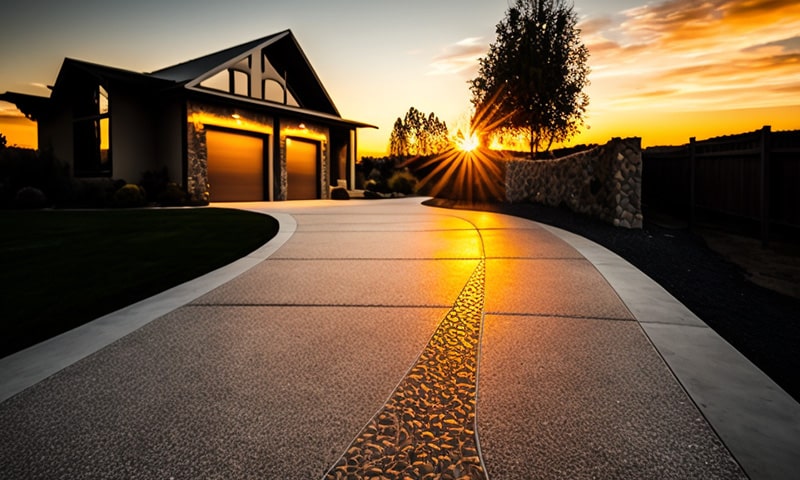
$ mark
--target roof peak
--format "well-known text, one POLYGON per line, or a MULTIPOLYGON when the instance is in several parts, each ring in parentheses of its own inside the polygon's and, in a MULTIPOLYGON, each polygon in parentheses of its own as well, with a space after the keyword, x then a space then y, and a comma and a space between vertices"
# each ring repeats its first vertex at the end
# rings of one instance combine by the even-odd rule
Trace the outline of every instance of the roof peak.
POLYGON ((225 62, 225 60, 235 57, 253 49, 262 44, 270 42, 288 35, 294 36, 290 29, 285 30, 237 45, 170 66, 156 70, 147 74, 153 76, 180 82, 188 82, 218 65, 225 62))

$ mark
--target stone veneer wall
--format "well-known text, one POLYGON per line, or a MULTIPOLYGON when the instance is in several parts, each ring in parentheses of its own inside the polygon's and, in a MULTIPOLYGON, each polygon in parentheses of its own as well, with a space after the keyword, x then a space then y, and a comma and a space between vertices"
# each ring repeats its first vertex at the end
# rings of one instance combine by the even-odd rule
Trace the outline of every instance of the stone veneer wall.
MULTIPOLYGON (((197 118, 211 118, 210 124, 248 131, 254 131, 274 135, 272 118, 268 116, 226 107, 217 107, 204 104, 190 103, 187 107, 187 192, 193 202, 209 202, 208 169, 208 155, 205 125, 197 118), (234 114, 240 115, 241 126, 235 123, 231 124, 231 119, 234 114)), ((278 191, 274 192, 274 200, 285 200, 287 196, 286 140, 289 136, 319 142, 321 160, 319 186, 322 198, 329 198, 329 189, 327 185, 329 176, 329 157, 328 146, 329 130, 321 126, 289 119, 281 119, 280 152, 274 153, 273 161, 280 161, 280 175, 278 191)), ((273 148, 271 140, 266 148, 273 148)))
POLYGON ((191 201, 207 203, 209 200, 209 186, 207 174, 207 154, 206 133, 202 124, 196 124, 190 121, 188 124, 187 135, 187 176, 186 180, 187 192, 191 201))
POLYGON ((511 202, 531 201, 552 206, 564 204, 576 212, 591 215, 625 228, 641 228, 643 221, 641 202, 642 159, 640 138, 614 139, 604 145, 555 160, 507 160, 505 177, 506 199, 511 202))

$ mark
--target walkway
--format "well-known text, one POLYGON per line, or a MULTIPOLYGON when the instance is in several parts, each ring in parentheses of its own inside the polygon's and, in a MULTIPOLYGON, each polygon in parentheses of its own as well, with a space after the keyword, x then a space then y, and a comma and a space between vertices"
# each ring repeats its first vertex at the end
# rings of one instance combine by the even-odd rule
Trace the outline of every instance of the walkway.
POLYGON ((489 213, 436 209, 419 205, 419 199, 379 201, 326 201, 236 205, 273 214, 281 221, 281 234, 259 251, 229 267, 0 362, 0 466, 3 478, 269 478, 292 479, 364 478, 747 478, 791 478, 800 466, 800 407, 649 279, 607 251, 579 237, 525 220, 489 213))

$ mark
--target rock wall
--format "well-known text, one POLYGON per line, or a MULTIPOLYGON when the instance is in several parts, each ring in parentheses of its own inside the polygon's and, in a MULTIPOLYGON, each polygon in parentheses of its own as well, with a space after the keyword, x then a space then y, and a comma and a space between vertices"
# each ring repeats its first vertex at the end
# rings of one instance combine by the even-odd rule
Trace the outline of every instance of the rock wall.
POLYGON ((575 212, 591 215, 625 228, 641 228, 643 221, 641 206, 641 189, 642 167, 641 138, 615 138, 604 145, 555 160, 510 160, 506 162, 505 175, 506 199, 511 202, 524 202, 529 201, 554 206, 565 205, 575 212))

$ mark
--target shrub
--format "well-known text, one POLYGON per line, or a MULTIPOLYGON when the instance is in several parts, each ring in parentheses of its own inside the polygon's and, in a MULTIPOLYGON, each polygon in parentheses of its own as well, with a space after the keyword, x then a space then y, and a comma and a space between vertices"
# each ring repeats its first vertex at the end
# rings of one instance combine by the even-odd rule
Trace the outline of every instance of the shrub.
POLYGON ((160 194, 156 199, 161 205, 173 206, 184 205, 187 200, 187 194, 180 186, 173 182, 168 182, 160 194))
POLYGON ((10 206, 14 205, 16 193, 25 187, 34 187, 43 192, 49 203, 59 203, 68 192, 69 180, 69 170, 68 166, 54 158, 51 152, 47 150, 39 151, 17 147, 5 147, 0 150, 0 206, 10 206))
POLYGON ((143 173, 141 178, 138 184, 146 191, 146 200, 149 202, 161 202, 160 198, 163 196, 170 183, 167 167, 163 167, 162 169, 153 171, 154 170, 149 170, 143 173))
POLYGON ((379 188, 379 185, 377 181, 373 179, 370 179, 365 182, 364 186, 364 190, 367 191, 373 192, 377 192, 379 188))
POLYGON ((81 178, 79 179, 72 179, 71 186, 71 196, 66 206, 82 208, 107 208, 112 202, 114 193, 120 188, 116 186, 116 181, 109 178, 81 178))
POLYGON ((409 171, 396 171, 388 181, 388 186, 391 191, 394 192, 406 195, 411 195, 416 191, 417 180, 409 171))
POLYGON ((134 184, 126 184, 114 193, 112 203, 113 206, 119 208, 131 208, 144 206, 146 203, 146 198, 144 189, 134 184))
POLYGON ((338 200, 349 200, 350 197, 347 189, 341 187, 337 187, 332 189, 331 194, 331 199, 338 200))
POLYGON ((14 206, 23 209, 37 209, 44 208, 47 204, 47 197, 40 189, 33 187, 23 187, 16 193, 14 201, 14 206))

